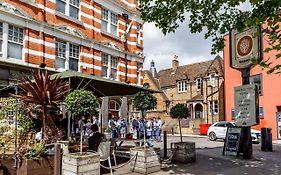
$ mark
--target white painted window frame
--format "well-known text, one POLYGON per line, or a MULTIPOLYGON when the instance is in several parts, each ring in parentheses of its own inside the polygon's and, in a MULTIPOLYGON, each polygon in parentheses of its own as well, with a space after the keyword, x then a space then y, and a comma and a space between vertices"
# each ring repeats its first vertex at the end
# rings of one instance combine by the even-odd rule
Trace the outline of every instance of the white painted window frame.
POLYGON ((118 14, 115 13, 105 8, 102 8, 102 14, 101 12, 102 16, 101 17, 103 23, 103 21, 107 22, 107 30, 105 31, 102 29, 103 32, 109 33, 115 36, 118 36, 118 14), (111 30, 111 25, 117 26, 116 27, 116 34, 113 34, 111 30), (117 21, 116 19, 116 23, 117 24, 113 23, 112 19, 112 15, 116 15, 117 21), (104 19, 103 12, 104 11, 108 12, 107 13, 107 20, 105 17, 104 19))
POLYGON ((202 86, 202 78, 196 78, 196 87, 197 91, 201 90, 202 86), (199 88, 198 89, 198 87, 199 87, 199 88))
POLYGON ((216 87, 216 80, 217 74, 214 73, 209 75, 210 86, 215 87, 216 87))
MULTIPOLYGON (((56 58, 59 57, 65 60, 64 68, 61 70, 69 70, 70 52, 70 44, 77 46, 79 46, 79 54, 77 55, 80 55, 76 58, 74 59, 78 59, 78 72, 79 70, 79 62, 80 58, 79 60, 81 54, 80 50, 80 46, 76 44, 61 40, 58 39, 56 42, 56 43, 58 42, 65 43, 66 45, 65 53, 65 57, 57 55, 57 51, 55 56, 56 58)), ((56 64, 55 62, 55 66, 56 68, 56 64)), ((57 50, 57 45, 56 48, 57 50)), ((73 58, 75 57, 70 57, 73 58)), ((56 69, 59 70, 61 69, 56 69)))
POLYGON ((213 111, 213 115, 214 113, 215 115, 218 114, 219 108, 218 100, 214 100, 212 101, 213 100, 209 101, 209 112, 211 116, 212 114, 213 111), (215 107, 217 106, 217 112, 215 112, 216 107, 215 109, 215 107), (212 112, 211 106, 213 109, 213 110, 212 112))
MULTIPOLYGON (((24 28, 22 27, 20 27, 16 25, 12 25, 8 23, 4 22, 0 22, 2 23, 2 36, 0 40, 2 41, 2 58, 4 59, 8 59, 12 60, 16 62, 20 61, 24 61, 24 37, 25 39, 24 34, 25 36, 24 30, 25 32, 24 28), (14 26, 20 28, 22 28, 23 30, 23 36, 22 43, 9 40, 9 25, 14 26), (10 42, 21 45, 22 47, 22 54, 21 59, 14 58, 8 57, 8 43, 10 42)), ((0 55, 1 57, 1 53, 0 55)))
MULTIPOLYGON (((80 17, 80 8, 81 0, 77 0, 79 4, 78 6, 75 5, 69 2, 72 0, 61 0, 59 1, 64 1, 65 3, 65 11, 66 12, 62 13, 72 18, 73 18, 75 17, 70 16, 70 6, 76 7, 78 10, 78 12, 77 17, 79 17, 74 19, 78 19, 79 21, 80 17)), ((57 1, 59 0, 55 0, 57 1)))
POLYGON ((106 53, 102 53, 102 67, 107 67, 107 75, 105 76, 101 75, 105 78, 112 79, 112 80, 116 80, 118 81, 119 79, 118 74, 119 58, 106 53), (115 67, 112 66, 112 59, 117 59, 117 66, 115 67), (115 69, 116 71, 116 78, 111 77, 112 69, 115 69), (107 57, 107 63, 104 63, 103 60, 103 55, 106 55, 107 57))
POLYGON ((180 80, 182 81, 178 81, 177 86, 178 84, 178 92, 181 93, 183 92, 187 92, 187 81, 185 80, 180 80))

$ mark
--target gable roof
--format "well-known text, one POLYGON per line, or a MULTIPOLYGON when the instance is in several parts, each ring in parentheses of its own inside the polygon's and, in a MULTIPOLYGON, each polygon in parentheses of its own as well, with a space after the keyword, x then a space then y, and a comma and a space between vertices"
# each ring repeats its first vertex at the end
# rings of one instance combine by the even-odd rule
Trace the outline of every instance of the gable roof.
POLYGON ((217 72, 218 76, 222 76, 224 75, 223 68, 223 62, 221 57, 217 55, 214 59, 206 61, 180 66, 174 71, 172 68, 168 69, 160 70, 158 74, 159 76, 159 80, 161 87, 164 87, 175 86, 179 80, 184 80, 193 81, 197 78, 202 77, 206 77, 209 73, 213 73, 217 72))

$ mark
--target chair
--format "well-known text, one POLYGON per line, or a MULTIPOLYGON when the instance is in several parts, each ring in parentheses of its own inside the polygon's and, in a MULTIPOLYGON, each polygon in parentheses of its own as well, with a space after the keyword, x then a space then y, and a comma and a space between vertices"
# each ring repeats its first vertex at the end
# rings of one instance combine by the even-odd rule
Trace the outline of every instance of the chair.
POLYGON ((110 156, 111 142, 107 141, 109 142, 101 142, 98 148, 98 149, 97 153, 98 152, 100 156, 100 161, 106 161, 106 160, 108 161, 111 174, 112 175, 113 175, 113 173, 111 163, 110 156))

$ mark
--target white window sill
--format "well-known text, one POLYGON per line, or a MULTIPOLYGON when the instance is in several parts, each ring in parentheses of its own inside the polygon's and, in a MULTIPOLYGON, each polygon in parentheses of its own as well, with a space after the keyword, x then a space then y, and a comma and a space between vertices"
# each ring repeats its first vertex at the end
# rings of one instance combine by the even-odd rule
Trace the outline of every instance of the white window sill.
POLYGON ((68 20, 77 24, 83 26, 83 22, 82 22, 78 19, 65 15, 65 14, 58 11, 55 11, 55 15, 68 20))
POLYGON ((121 41, 121 38, 117 36, 112 34, 105 31, 103 31, 101 30, 102 35, 103 34, 111 37, 118 40, 119 41, 121 41))

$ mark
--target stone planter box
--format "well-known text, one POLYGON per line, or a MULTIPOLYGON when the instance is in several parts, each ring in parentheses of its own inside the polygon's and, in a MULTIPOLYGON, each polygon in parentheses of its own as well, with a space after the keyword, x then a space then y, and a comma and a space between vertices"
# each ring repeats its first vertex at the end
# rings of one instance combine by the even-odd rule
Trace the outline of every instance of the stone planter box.
POLYGON ((1 159, 0 162, 0 175, 16 175, 16 168, 14 166, 14 160, 12 159, 1 159))
POLYGON ((158 156, 155 152, 153 148, 134 147, 130 149, 130 156, 132 157, 136 155, 138 152, 138 154, 135 161, 132 161, 130 165, 131 167, 131 171, 143 174, 148 174, 160 171, 161 169, 161 167, 158 156))
POLYGON ((19 175, 31 175, 35 174, 42 175, 53 175, 54 173, 54 158, 53 156, 49 156, 45 158, 41 158, 38 160, 22 160, 21 164, 18 166, 17 173, 19 175))
POLYGON ((99 154, 95 153, 90 153, 88 152, 84 155, 79 155, 79 153, 71 154, 67 154, 63 155, 62 162, 62 175, 100 175, 100 158, 99 154))
POLYGON ((177 142, 175 143, 171 143, 171 150, 172 150, 174 154, 172 158, 173 163, 174 162, 187 163, 191 163, 196 161, 195 144, 195 142, 177 142))

